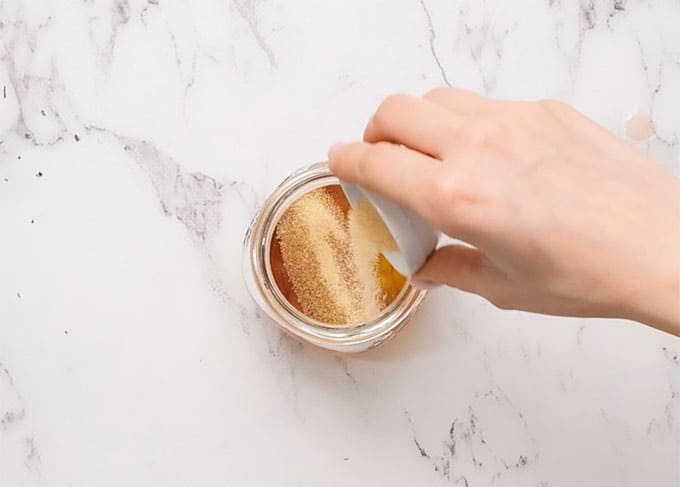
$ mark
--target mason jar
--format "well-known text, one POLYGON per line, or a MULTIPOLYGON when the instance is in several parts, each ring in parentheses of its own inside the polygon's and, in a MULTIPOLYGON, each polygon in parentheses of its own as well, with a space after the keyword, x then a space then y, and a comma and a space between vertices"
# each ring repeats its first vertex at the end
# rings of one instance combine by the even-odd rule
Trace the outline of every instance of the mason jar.
POLYGON ((395 299, 374 317, 364 322, 341 324, 332 324, 320 322, 305 315, 295 307, 284 297, 273 275, 270 254, 277 224, 290 205, 306 193, 325 186, 339 185, 339 180, 330 171, 326 163, 317 163, 294 172, 275 189, 254 217, 245 235, 243 253, 243 274, 248 289, 253 299, 266 316, 282 329, 302 340, 326 349, 339 352, 361 352, 380 345, 393 336, 406 325, 421 304, 427 292, 413 287, 407 282, 395 299))

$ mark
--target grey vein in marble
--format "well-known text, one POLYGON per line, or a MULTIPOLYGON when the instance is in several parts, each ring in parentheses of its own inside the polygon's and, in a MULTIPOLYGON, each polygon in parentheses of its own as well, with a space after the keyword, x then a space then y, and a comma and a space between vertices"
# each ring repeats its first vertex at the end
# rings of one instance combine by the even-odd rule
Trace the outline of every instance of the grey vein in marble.
POLYGON ((18 421, 22 420, 25 416, 25 410, 23 406, 23 400, 15 388, 13 379, 7 368, 0 362, 0 399, 3 399, 0 402, 0 428, 5 429, 10 427, 18 421))
POLYGON ((435 47, 436 34, 435 31, 431 15, 426 5, 425 0, 420 0, 420 3, 426 17, 428 26, 429 41, 429 45, 430 51, 435 62, 438 68, 441 75, 443 81, 447 86, 451 86, 451 84, 447 77, 446 72, 437 54, 435 47))
POLYGON ((17 118, 14 125, 14 131, 18 136, 23 137, 34 145, 53 144, 61 140, 66 129, 60 117, 55 111, 56 126, 51 130, 38 132, 30 121, 34 114, 27 112, 25 102, 35 96, 41 100, 40 105, 50 108, 52 95, 60 88, 55 65, 50 63, 50 76, 44 76, 17 71, 17 51, 20 46, 27 46, 30 59, 39 59, 36 54, 40 46, 38 42, 38 36, 41 31, 50 27, 52 20, 50 14, 43 17, 34 28, 22 17, 18 16, 8 20, 0 31, 0 39, 5 45, 4 54, 0 60, 6 67, 9 80, 12 90, 8 90, 6 85, 3 86, 3 100, 7 99, 8 95, 13 94, 17 101, 18 109, 17 118))
POLYGON ((121 29, 130 22, 131 17, 130 8, 130 4, 128 0, 111 0, 109 7, 109 15, 103 18, 98 12, 91 16, 88 23, 89 31, 89 37, 93 46, 95 46, 101 58, 101 66, 106 76, 114 57, 117 40, 121 29), (106 29, 102 29, 98 24, 105 22, 106 29), (105 34, 100 37, 96 37, 101 34, 105 34))
POLYGON ((271 67, 275 69, 278 67, 277 64, 273 49, 269 45, 260 31, 258 15, 254 9, 254 4, 253 0, 232 0, 231 2, 234 6, 243 20, 246 22, 257 44, 266 56, 271 67))
MULTIPOLYGON (((0 439, 9 446, 17 441, 16 434, 11 437, 3 438, 3 432, 18 429, 17 433, 20 435, 26 434, 26 425, 22 424, 26 418, 26 411, 23 399, 17 390, 12 376, 7 368, 0 361, 0 439)), ((33 436, 19 437, 18 442, 23 441, 25 453, 24 454, 24 465, 27 470, 35 473, 39 472, 41 459, 36 441, 33 436)))
POLYGON ((165 214, 169 216, 175 216, 189 231, 193 237, 204 242, 218 230, 221 222, 220 204, 222 196, 222 185, 211 177, 199 172, 185 172, 177 162, 160 151, 151 143, 126 137, 120 137, 125 150, 132 153, 140 165, 147 171, 159 197, 160 203, 165 214))
POLYGON ((41 459, 38 449, 36 441, 33 437, 25 438, 26 454, 24 464, 26 468, 30 471, 37 472, 39 470, 41 459))
POLYGON ((434 470, 448 480, 467 483, 472 477, 482 475, 489 482, 497 481, 509 471, 524 468, 535 463, 539 457, 536 442, 529 433, 527 422, 522 413, 518 412, 506 395, 498 388, 475 394, 475 401, 468 407, 467 414, 462 418, 453 418, 442 442, 443 447, 440 454, 433 453, 417 437, 414 422, 408 411, 403 411, 412 430, 413 441, 420 455, 430 461, 434 470), (515 444, 511 452, 495 438, 489 432, 484 425, 484 421, 491 421, 502 417, 506 425, 511 424, 514 431, 513 440, 515 444), (479 414, 485 415, 481 421, 479 414))

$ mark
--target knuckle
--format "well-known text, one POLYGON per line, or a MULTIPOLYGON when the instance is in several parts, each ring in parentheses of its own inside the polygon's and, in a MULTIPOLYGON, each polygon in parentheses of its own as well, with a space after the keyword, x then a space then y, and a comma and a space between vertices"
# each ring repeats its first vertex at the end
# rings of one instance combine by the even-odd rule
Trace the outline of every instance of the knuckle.
POLYGON ((476 210, 478 206, 479 198, 472 187, 467 185, 462 178, 449 174, 443 173, 429 180, 422 198, 422 209, 429 219, 434 222, 442 228, 452 232, 467 231, 476 227, 475 219, 476 210))
POLYGON ((536 102, 538 119, 544 121, 548 120, 559 124, 563 126, 569 124, 577 118, 579 114, 573 107, 563 102, 552 99, 544 99, 536 102))
POLYGON ((370 149, 375 157, 388 157, 391 153, 392 149, 395 147, 393 143, 384 141, 380 141, 373 144, 370 149))
POLYGON ((506 131, 499 123, 491 121, 484 121, 470 126, 466 131, 465 136, 472 145, 478 147, 492 147, 500 144, 506 131))
POLYGON ((567 104, 558 100, 552 99, 543 99, 535 102, 539 109, 550 114, 557 116, 562 115, 569 112, 570 108, 567 104))
POLYGON ((393 94, 385 98, 378 107, 373 117, 373 123, 379 126, 389 122, 396 114, 400 113, 401 109, 407 104, 410 98, 408 95, 402 94, 393 94))
POLYGON ((431 200, 434 204, 436 209, 449 208, 457 206, 464 198, 458 182, 455 178, 447 177, 444 175, 436 176, 431 185, 431 200))
POLYGON ((426 92, 423 96, 423 98, 431 100, 437 100, 442 98, 446 96, 450 93, 450 88, 439 87, 430 90, 426 92))

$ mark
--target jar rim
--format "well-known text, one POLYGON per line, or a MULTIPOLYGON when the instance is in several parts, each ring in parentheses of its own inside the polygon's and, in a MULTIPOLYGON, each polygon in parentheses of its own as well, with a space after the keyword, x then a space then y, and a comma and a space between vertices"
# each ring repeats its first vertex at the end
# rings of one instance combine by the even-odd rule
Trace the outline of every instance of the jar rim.
POLYGON ((324 161, 300 169, 292 173, 273 191, 253 218, 244 239, 243 273, 251 296, 268 317, 283 329, 299 338, 324 348, 339 351, 362 351, 380 344, 404 326, 410 317, 420 305, 427 292, 414 288, 408 280, 395 299, 373 319, 358 323, 346 324, 329 324, 308 317, 294 307, 282 294, 273 276, 270 259, 270 247, 278 220, 290 205, 304 194, 314 189, 340 183, 338 178, 332 174, 324 161))

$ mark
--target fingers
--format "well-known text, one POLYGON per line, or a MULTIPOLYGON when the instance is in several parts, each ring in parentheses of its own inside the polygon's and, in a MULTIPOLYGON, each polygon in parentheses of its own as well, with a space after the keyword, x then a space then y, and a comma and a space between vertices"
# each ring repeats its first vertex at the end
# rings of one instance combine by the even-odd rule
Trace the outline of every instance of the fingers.
POLYGON ((456 114, 428 100, 406 95, 394 95, 386 98, 367 125, 364 134, 364 141, 371 143, 385 141, 404 145, 412 149, 437 158, 442 158, 445 150, 456 133, 466 122, 465 117, 456 114))
POLYGON ((404 95, 390 96, 383 102, 366 128, 364 136, 365 142, 335 146, 329 153, 329 167, 341 179, 355 183, 385 196, 415 211, 440 229, 474 244, 474 236, 470 234, 471 222, 466 208, 471 200, 461 184, 462 177, 444 169, 441 160, 459 161, 464 157, 474 160, 475 152, 469 152, 476 142, 485 140, 493 128, 481 123, 480 117, 470 117, 460 112, 472 113, 485 107, 489 100, 461 90, 433 90, 425 96, 437 101, 404 95), (458 107, 458 113, 450 107, 458 107))
POLYGON ((480 116, 494 112, 501 103, 466 90, 451 88, 437 88, 425 94, 422 98, 399 94, 386 98, 369 121, 364 132, 364 140, 371 143, 386 141, 407 146, 436 158, 442 159, 452 150, 452 146, 464 145, 469 143, 467 135, 473 128, 481 123, 480 116))
POLYGON ((430 202, 431 190, 441 163, 433 158, 411 149, 385 142, 373 144, 356 142, 333 146, 329 152, 329 166, 332 172, 345 181, 358 184, 367 189, 381 194, 419 213, 425 218, 435 221, 440 219, 441 215, 433 215, 433 206, 430 202))
POLYGON ((428 288, 443 284, 466 291, 486 296, 493 295, 498 287, 502 285, 502 278, 486 261, 481 253, 475 249, 460 245, 450 245, 439 248, 431 255, 426 263, 415 275, 412 282, 415 287, 428 288))

